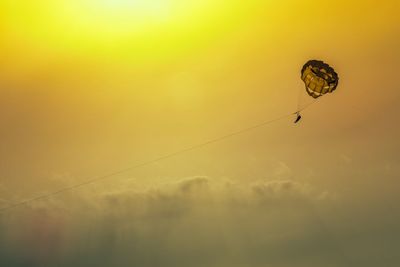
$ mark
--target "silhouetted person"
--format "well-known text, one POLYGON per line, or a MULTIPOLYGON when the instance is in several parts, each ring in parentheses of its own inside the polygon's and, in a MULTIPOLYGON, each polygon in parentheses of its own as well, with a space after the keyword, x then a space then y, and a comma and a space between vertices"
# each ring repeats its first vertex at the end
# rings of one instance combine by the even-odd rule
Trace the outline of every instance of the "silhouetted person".
POLYGON ((295 121, 294 122, 294 123, 298 123, 301 119, 302 118, 299 112, 297 112, 297 117, 295 121))

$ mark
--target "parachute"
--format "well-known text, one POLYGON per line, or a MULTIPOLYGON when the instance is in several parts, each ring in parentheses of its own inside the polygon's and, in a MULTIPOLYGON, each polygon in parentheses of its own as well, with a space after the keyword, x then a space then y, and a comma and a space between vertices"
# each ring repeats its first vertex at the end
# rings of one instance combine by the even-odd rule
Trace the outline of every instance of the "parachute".
POLYGON ((315 99, 321 97, 327 93, 331 93, 337 88, 339 78, 337 74, 334 69, 327 64, 322 61, 316 60, 309 60, 303 67, 301 71, 301 78, 305 85, 306 90, 309 96, 313 97, 315 99))
POLYGON ((332 93, 337 88, 339 79, 338 75, 332 67, 322 61, 318 60, 310 60, 305 63, 301 71, 301 78, 305 85, 306 92, 303 90, 299 90, 298 102, 297 107, 297 112, 293 113, 293 114, 297 115, 295 123, 299 122, 301 118, 300 112, 305 109, 316 101, 320 97, 328 93, 332 93), (312 96, 311 100, 309 96, 312 96))

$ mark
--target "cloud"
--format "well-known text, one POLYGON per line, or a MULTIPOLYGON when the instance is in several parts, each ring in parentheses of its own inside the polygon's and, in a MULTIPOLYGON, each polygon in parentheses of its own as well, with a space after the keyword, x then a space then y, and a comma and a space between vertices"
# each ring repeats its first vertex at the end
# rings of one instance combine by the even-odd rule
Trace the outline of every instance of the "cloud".
POLYGON ((278 165, 273 172, 273 177, 278 178, 290 178, 293 174, 291 168, 285 163, 279 160, 278 165))
POLYGON ((153 266, 209 266, 228 267, 255 266, 294 266, 299 267, 312 265, 325 266, 346 266, 349 260, 343 254, 331 232, 324 224, 317 211, 322 207, 333 219, 334 209, 330 206, 335 202, 328 198, 321 202, 321 195, 326 194, 310 185, 288 180, 261 181, 249 186, 228 181, 219 181, 206 177, 193 177, 140 192, 128 188, 99 193, 89 190, 69 193, 61 197, 39 202, 1 217, 0 224, 0 266, 7 266, 153 266))
POLYGON ((311 188, 307 185, 298 183, 291 180, 274 180, 276 181, 271 181, 254 184, 252 188, 255 193, 261 196, 273 198, 274 197, 279 198, 283 197, 302 196, 311 196, 311 188))
POLYGON ((272 181, 262 182, 256 183, 252 185, 252 190, 255 194, 261 198, 268 200, 276 199, 280 201, 284 199, 299 200, 299 199, 308 200, 325 200, 332 199, 338 196, 335 195, 326 191, 321 191, 315 188, 309 184, 300 183, 292 180, 274 180, 272 181))

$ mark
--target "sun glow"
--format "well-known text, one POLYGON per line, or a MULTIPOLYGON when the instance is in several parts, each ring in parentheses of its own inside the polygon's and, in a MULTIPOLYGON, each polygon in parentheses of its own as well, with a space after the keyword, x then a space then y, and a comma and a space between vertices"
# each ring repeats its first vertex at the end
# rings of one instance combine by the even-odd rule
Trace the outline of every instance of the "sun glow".
POLYGON ((162 29, 173 26, 175 24, 181 22, 189 17, 198 16, 199 12, 206 12, 212 6, 216 6, 210 1, 189 1, 167 0, 82 0, 78 1, 69 1, 64 3, 64 14, 66 19, 70 21, 70 25, 73 25, 81 31, 86 29, 92 33, 102 34, 103 33, 116 35, 121 34, 130 34, 146 32, 162 29))
POLYGON ((136 24, 151 24, 164 22, 170 18, 172 5, 171 1, 165 0, 135 0, 131 1, 127 0, 85 0, 83 1, 75 2, 71 11, 75 11, 79 14, 79 18, 85 19, 95 24, 100 24, 101 26, 110 25, 111 27, 136 24))
MULTIPOLYGON (((5 0, 0 2, 0 24, 9 24, 8 40, 14 40, 15 35, 19 37, 18 45, 25 47, 21 49, 32 55, 46 55, 50 57, 59 53, 72 53, 86 58, 90 56, 124 58, 126 61, 133 57, 136 62, 145 57, 147 61, 158 59, 175 57, 177 53, 184 53, 218 36, 218 32, 228 32, 235 24, 238 19, 234 14, 238 7, 236 0, 132 0, 46 0, 28 1, 23 4, 17 1, 5 0)), ((9 43, 10 47, 16 46, 9 43)))

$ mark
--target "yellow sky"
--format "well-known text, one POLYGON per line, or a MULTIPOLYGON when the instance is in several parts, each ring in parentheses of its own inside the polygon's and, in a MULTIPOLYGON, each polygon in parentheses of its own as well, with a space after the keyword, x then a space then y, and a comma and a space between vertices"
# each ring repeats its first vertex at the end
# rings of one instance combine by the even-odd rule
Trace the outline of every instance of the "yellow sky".
MULTIPOLYGON (((325 60, 337 69, 341 78, 338 90, 309 111, 307 119, 298 131, 319 135, 334 128, 345 129, 356 122, 365 123, 365 117, 374 116, 375 111, 391 107, 398 95, 394 78, 399 58, 399 22, 397 1, 383 1, 377 6, 375 2, 339 1, 332 3, 317 3, 313 1, 146 1, 39 1, 1 1, 1 73, 2 107, 5 149, 2 156, 10 159, 8 174, 23 162, 23 176, 35 173, 40 177, 59 173, 96 174, 174 150, 292 111, 297 104, 297 92, 302 86, 299 76, 299 69, 306 60, 314 58, 325 60)), ((203 151, 191 160, 182 158, 181 164, 193 169, 197 160, 208 162, 193 171, 207 173, 210 165, 207 159, 213 159, 235 174, 237 166, 234 162, 248 159, 247 152, 257 157, 275 157, 266 151, 254 149, 262 143, 270 144, 268 140, 282 135, 289 139, 299 134, 288 125, 262 132, 254 137, 220 145, 217 150, 229 153, 220 155, 203 151)), ((157 175, 171 177, 182 167, 178 160, 175 165, 157 175)), ((286 153, 290 148, 283 144, 272 146, 286 153)), ((41 189, 41 184, 33 178, 27 180, 41 189)), ((305 140, 299 145, 307 145, 311 140, 305 140)))
MULTIPOLYGON (((313 1, 146 1, 50 1, 1 1, 1 73, 2 107, 5 149, 2 156, 10 159, 8 174, 24 161, 21 176, 37 173, 37 178, 27 179, 41 189, 41 177, 65 172, 84 177, 83 173, 96 174, 187 146, 294 110, 297 103, 297 92, 302 86, 299 76, 299 69, 306 60, 314 58, 325 60, 337 69, 341 78, 338 90, 308 112, 308 117, 301 129, 292 129, 290 124, 264 131, 246 141, 247 137, 220 145, 217 150, 223 155, 202 151, 191 159, 182 158, 172 167, 167 164, 157 176, 174 177, 182 164, 197 171, 206 173, 214 167, 206 159, 216 161, 235 174, 238 167, 234 162, 248 159, 247 152, 256 157, 276 158, 263 149, 255 149, 262 143, 269 144, 284 153, 291 149, 286 145, 273 145, 268 140, 282 135, 289 139, 299 134, 313 133, 317 139, 324 131, 332 131, 331 127, 350 127, 354 122, 365 123, 370 111, 388 109, 398 95, 394 78, 399 58, 399 25, 397 1, 383 1, 377 6, 375 2, 339 1, 332 3, 317 3, 313 1), (195 167, 197 160, 207 162, 201 167, 195 167)), ((300 145, 309 144, 310 140, 304 140, 300 145)))
POLYGON ((340 266, 363 258, 363 266, 399 266, 393 238, 400 234, 392 228, 399 220, 390 207, 398 202, 400 130, 398 124, 400 89, 397 79, 400 68, 400 2, 396 0, 335 1, 295 0, 272 1, 206 0, 50 0, 22 1, 0 0, 0 206, 103 175, 295 111, 299 92, 303 87, 300 77, 301 66, 309 59, 324 60, 335 68, 340 78, 338 89, 305 111, 301 123, 295 126, 290 118, 249 133, 121 175, 55 199, 38 203, 38 207, 51 206, 54 210, 22 210, 8 221, 0 217, 0 265, 13 266, 13 254, 38 266, 127 266, 118 261, 124 261, 130 266, 160 266, 152 260, 165 260, 167 266, 231 266, 307 266, 320 262, 319 266, 340 266), (80 265, 73 262, 75 249, 86 252, 94 248, 95 253, 80 265), (107 254, 101 251, 110 252, 113 262, 89 260, 107 254), (40 249, 50 247, 60 249, 53 258, 40 249), (124 236, 138 240, 138 248, 126 241, 124 236), (322 212, 317 219, 310 203, 322 212), (56 232, 61 241, 53 246, 53 236, 56 232), (264 261, 266 245, 272 257, 264 261), (344 254, 351 260, 333 260, 344 254), (377 249, 372 245, 380 242, 384 244, 377 249), (183 248, 187 258, 179 258, 183 248), (122 251, 137 251, 133 256, 122 251))

